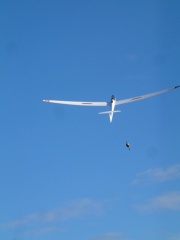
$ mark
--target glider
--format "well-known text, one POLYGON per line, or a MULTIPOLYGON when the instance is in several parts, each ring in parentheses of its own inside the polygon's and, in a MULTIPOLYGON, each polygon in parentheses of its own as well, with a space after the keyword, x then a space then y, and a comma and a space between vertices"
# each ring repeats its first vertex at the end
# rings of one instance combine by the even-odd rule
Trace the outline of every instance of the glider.
POLYGON ((42 100, 45 102, 61 104, 73 105, 84 106, 108 106, 110 107, 110 111, 101 112, 98 114, 109 114, 110 122, 112 122, 114 112, 121 112, 118 110, 115 111, 115 106, 118 105, 123 104, 140 100, 154 96, 160 94, 164 93, 169 91, 180 87, 180 86, 176 86, 171 88, 170 88, 155 92, 144 95, 139 96, 122 100, 116 100, 115 96, 113 95, 111 96, 111 100, 108 102, 88 102, 70 101, 52 100, 42 100))

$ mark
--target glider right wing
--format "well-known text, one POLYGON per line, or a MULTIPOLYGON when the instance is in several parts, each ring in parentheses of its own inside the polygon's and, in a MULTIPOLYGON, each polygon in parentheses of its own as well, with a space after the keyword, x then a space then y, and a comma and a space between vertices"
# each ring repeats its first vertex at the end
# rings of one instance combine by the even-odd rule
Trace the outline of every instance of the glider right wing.
POLYGON ((180 86, 177 86, 163 90, 147 94, 140 96, 135 97, 122 100, 118 100, 116 101, 116 105, 127 103, 135 101, 140 100, 154 96, 160 94, 164 93, 169 91, 180 87, 180 86))

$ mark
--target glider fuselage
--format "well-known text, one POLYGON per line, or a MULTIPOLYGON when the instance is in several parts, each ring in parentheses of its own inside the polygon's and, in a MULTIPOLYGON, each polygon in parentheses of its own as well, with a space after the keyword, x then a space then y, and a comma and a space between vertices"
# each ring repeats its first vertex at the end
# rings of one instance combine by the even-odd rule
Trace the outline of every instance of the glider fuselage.
POLYGON ((110 122, 112 122, 114 111, 115 107, 116 99, 114 95, 112 95, 111 100, 111 107, 110 105, 111 109, 111 110, 109 114, 110 122))

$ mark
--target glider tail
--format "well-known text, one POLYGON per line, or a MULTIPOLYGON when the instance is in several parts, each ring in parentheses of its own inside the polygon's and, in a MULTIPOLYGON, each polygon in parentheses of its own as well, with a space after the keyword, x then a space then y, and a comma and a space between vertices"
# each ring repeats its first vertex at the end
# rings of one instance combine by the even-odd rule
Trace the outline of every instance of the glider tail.
POLYGON ((122 112, 119 110, 115 110, 117 111, 108 111, 98 113, 100 114, 109 114, 110 122, 112 122, 113 116, 113 114, 117 112, 122 112))
POLYGON ((119 110, 114 110, 116 111, 111 111, 99 112, 99 114, 108 114, 118 112, 122 112, 119 110))

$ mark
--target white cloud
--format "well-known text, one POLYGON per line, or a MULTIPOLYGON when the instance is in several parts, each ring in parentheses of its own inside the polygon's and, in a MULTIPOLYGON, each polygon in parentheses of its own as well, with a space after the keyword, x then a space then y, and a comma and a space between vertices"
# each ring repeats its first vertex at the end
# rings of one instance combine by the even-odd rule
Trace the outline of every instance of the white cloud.
POLYGON ((20 235, 23 236, 35 236, 42 235, 46 234, 50 232, 55 232, 65 230, 62 227, 58 226, 43 226, 45 227, 41 227, 32 229, 28 230, 30 229, 22 231, 20 235))
POLYGON ((14 220, 4 224, 0 225, 0 227, 10 227, 8 228, 19 227, 25 225, 41 223, 45 222, 49 222, 64 221, 69 219, 76 218, 85 217, 90 215, 97 214, 101 212, 103 207, 103 202, 96 201, 92 199, 88 198, 84 198, 76 201, 71 201, 63 204, 61 207, 49 210, 50 211, 42 212, 38 212, 25 216, 22 218, 14 220))
POLYGON ((139 210, 143 211, 156 210, 162 210, 160 209, 169 210, 180 210, 180 191, 173 191, 153 198, 147 201, 146 202, 146 203, 139 205, 134 206, 139 210))
POLYGON ((123 235, 122 232, 109 232, 104 234, 93 238, 92 240, 131 240, 126 238, 125 238, 121 235, 123 235))
POLYGON ((169 240, 179 240, 180 238, 180 233, 176 233, 178 234, 174 234, 167 239, 169 240))
POLYGON ((180 178, 180 164, 175 164, 177 165, 172 165, 165 169, 161 168, 152 168, 138 174, 137 173, 136 180, 135 178, 132 182, 133 185, 141 184, 144 184, 158 182, 170 181, 171 180, 180 178))
POLYGON ((85 216, 89 215, 96 214, 100 213, 102 211, 103 203, 104 202, 100 202, 87 198, 76 201, 72 201, 67 204, 66 204, 60 209, 59 213, 62 220, 65 220, 71 218, 85 216))
POLYGON ((127 61, 136 61, 139 57, 139 55, 132 53, 128 53, 130 54, 126 54, 125 57, 127 61))

